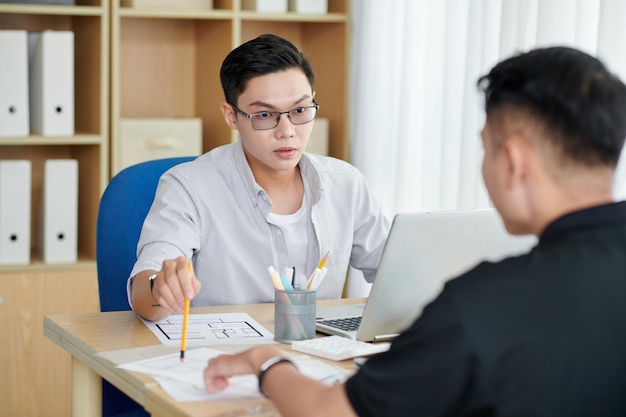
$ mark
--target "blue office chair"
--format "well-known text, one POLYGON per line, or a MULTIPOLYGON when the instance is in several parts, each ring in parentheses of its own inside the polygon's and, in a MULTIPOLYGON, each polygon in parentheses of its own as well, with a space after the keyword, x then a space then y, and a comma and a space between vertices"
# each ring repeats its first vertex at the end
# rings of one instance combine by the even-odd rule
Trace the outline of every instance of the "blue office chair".
MULTIPOLYGON (((103 193, 99 207, 96 234, 96 253, 100 308, 102 312, 130 310, 126 293, 126 282, 136 260, 136 250, 142 225, 152 203, 160 176, 167 170, 175 165, 195 159, 195 157, 175 157, 144 162, 126 168, 113 177, 103 193)), ((103 417, 136 417, 149 415, 139 405, 108 382, 103 381, 103 417)))

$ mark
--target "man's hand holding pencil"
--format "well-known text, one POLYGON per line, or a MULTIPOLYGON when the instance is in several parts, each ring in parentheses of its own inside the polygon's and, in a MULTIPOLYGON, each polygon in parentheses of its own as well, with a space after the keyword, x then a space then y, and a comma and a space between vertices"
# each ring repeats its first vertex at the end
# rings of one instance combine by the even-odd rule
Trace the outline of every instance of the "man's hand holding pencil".
POLYGON ((159 271, 153 281, 152 294, 157 304, 162 308, 167 310, 173 314, 182 314, 184 310, 185 299, 192 300, 200 290, 201 283, 194 274, 193 268, 190 268, 191 260, 184 257, 180 257, 172 260, 167 260, 163 262, 161 271, 159 271))

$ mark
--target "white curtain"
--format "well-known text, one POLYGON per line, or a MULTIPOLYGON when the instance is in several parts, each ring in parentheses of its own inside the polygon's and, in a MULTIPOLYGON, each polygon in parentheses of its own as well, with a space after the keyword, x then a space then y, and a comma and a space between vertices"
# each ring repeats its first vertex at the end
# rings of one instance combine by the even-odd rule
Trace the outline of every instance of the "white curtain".
MULTIPOLYGON (((560 45, 575 46, 599 57, 626 81, 626 48, 623 29, 626 24, 626 2, 622 0, 436 0, 357 0, 352 2, 351 119, 351 162, 363 172, 389 216, 401 211, 426 211, 484 207, 490 205, 479 174, 482 151, 479 134, 483 121, 482 103, 475 81, 501 59, 537 46, 560 45)), ((621 198, 626 194, 626 167, 620 165, 615 194, 621 198)))
MULTIPOLYGON (((350 126, 351 162, 364 173, 373 191, 390 217, 397 212, 465 209, 487 207, 490 203, 482 182, 480 171, 482 152, 479 133, 484 119, 481 97, 476 89, 476 81, 498 61, 515 53, 539 46, 564 45, 577 47, 599 57, 626 82, 626 47, 623 28, 626 24, 626 0, 353 0, 352 34, 350 126)), ((620 163, 616 177, 615 195, 620 199, 626 198, 626 163, 620 163)), ((356 288, 348 289, 348 295, 360 295, 369 289, 358 284, 356 288)))

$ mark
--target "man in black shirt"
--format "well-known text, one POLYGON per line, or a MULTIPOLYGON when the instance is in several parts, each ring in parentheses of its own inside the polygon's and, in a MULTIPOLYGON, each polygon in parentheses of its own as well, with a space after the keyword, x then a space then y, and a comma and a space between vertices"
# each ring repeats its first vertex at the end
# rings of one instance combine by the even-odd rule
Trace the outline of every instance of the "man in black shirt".
POLYGON ((485 95, 486 121, 481 135, 484 147, 483 176, 488 192, 510 233, 537 235, 540 241, 528 254, 494 263, 484 262, 446 285, 441 295, 425 309, 421 317, 394 341, 390 350, 367 361, 345 384, 329 387, 300 375, 288 362, 280 361, 281 352, 270 346, 261 346, 240 354, 213 359, 204 373, 208 391, 225 388, 230 375, 261 372, 260 388, 270 397, 284 417, 313 415, 340 416, 626 416, 626 203, 612 201, 612 179, 626 134, 626 86, 595 58, 573 48, 557 47, 534 50, 502 61, 477 83, 485 95))

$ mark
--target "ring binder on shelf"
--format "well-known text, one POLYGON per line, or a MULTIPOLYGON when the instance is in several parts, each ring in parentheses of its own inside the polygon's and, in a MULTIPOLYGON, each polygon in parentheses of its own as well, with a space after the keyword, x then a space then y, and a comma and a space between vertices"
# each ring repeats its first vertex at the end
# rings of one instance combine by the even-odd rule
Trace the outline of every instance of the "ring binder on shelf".
POLYGON ((0 265, 22 265, 30 263, 31 229, 31 162, 27 160, 1 160, 0 165, 0 265))
POLYGON ((29 136, 28 61, 28 49, 27 32, 23 30, 0 30, 0 137, 21 136, 29 136))
POLYGON ((28 34, 29 48, 29 80, 30 102, 30 132, 47 136, 69 136, 74 134, 74 34, 70 31, 53 31, 49 30, 42 32, 32 32, 28 34))
POLYGON ((43 234, 41 240, 44 263, 75 263, 77 259, 78 187, 78 161, 70 159, 51 159, 44 162, 42 222, 41 230, 43 234))

